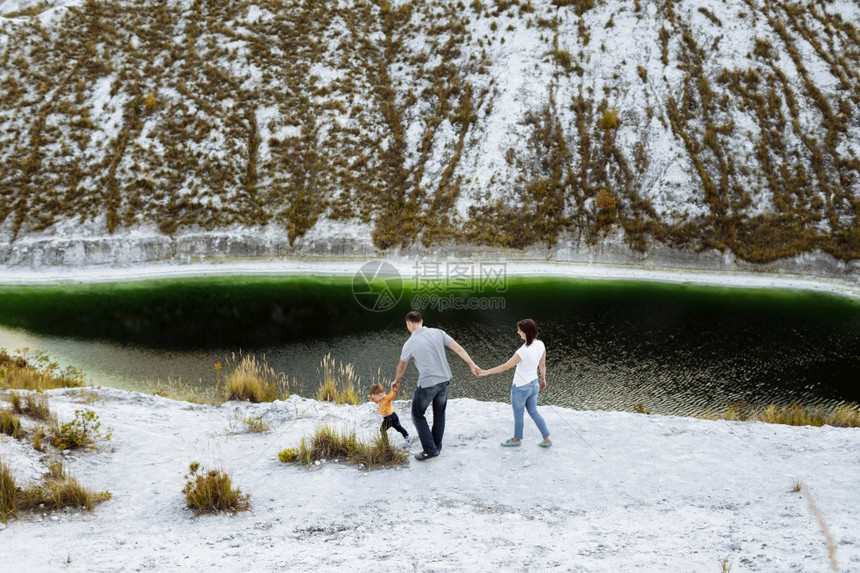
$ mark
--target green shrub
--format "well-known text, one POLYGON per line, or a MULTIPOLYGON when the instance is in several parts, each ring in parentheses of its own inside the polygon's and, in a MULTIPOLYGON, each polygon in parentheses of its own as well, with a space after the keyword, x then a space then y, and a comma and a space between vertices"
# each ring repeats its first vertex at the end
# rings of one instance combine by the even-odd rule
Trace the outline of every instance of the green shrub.
POLYGON ((53 442, 56 447, 62 450, 79 448, 93 445, 97 441, 103 438, 110 439, 110 433, 103 436, 100 430, 101 424, 96 414, 91 410, 75 410, 75 419, 71 421, 54 428, 53 442))
POLYGON ((236 512, 246 510, 250 508, 249 496, 241 493, 240 488, 233 488, 230 476, 219 470, 211 470, 204 473, 196 461, 190 465, 186 484, 183 489, 186 499, 187 507, 192 508, 197 515, 204 513, 216 513, 222 511, 236 512))

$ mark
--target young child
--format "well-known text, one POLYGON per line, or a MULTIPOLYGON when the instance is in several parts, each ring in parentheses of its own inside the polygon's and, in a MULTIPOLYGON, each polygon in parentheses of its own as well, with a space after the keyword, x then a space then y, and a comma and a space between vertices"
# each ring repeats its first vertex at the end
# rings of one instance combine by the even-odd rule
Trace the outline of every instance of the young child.
POLYGON ((397 414, 394 410, 392 402, 399 390, 400 382, 395 382, 392 386, 392 390, 387 394, 384 393, 384 385, 377 383, 373 384, 370 389, 369 399, 375 403, 379 404, 379 412, 383 417, 383 421, 380 429, 383 435, 387 437, 387 430, 392 427, 402 434, 405 440, 405 446, 408 447, 411 442, 411 438, 408 433, 401 425, 397 414))

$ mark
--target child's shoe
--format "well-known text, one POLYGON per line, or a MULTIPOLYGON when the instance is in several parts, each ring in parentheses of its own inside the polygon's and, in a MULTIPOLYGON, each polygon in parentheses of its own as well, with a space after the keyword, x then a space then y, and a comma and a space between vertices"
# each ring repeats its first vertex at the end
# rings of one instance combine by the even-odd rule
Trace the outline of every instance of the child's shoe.
POLYGON ((405 441, 404 448, 408 448, 410 445, 412 441, 412 436, 409 436, 409 435, 405 437, 405 441))

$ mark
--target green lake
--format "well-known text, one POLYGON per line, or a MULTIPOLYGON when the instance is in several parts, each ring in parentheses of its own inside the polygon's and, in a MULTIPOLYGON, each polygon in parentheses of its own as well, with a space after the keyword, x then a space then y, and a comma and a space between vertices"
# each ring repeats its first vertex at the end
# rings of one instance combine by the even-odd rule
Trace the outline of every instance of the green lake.
MULTIPOLYGON (((442 328, 463 345, 481 367, 489 368, 507 360, 520 344, 515 323, 526 316, 536 320, 546 346, 549 387, 541 402, 581 409, 629 410, 639 403, 652 412, 687 415, 721 411, 739 401, 759 405, 797 401, 811 407, 860 401, 860 300, 808 291, 735 288, 652 282, 510 277, 494 283, 385 281, 384 277, 369 285, 356 284, 356 277, 275 276, 233 276, 32 286, 0 285, 0 346, 10 351, 24 347, 46 351, 62 364, 80 367, 89 383, 145 391, 169 380, 200 388, 212 388, 216 382, 215 365, 240 352, 266 358, 269 365, 298 382, 297 393, 311 397, 319 382, 319 363, 328 352, 338 361, 352 364, 361 379, 362 396, 378 372, 390 379, 407 335, 403 316, 414 306, 421 310, 427 326, 442 328)), ((508 373, 477 380, 453 353, 448 353, 454 373, 450 396, 507 402, 511 377, 508 373)), ((409 398, 417 372, 410 366, 401 396, 409 398)))

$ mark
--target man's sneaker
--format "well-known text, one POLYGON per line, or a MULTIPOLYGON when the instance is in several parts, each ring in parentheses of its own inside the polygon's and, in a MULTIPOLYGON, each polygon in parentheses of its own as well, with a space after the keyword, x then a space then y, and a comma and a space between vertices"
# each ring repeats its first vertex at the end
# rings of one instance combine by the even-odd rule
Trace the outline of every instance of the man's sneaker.
POLYGON ((407 435, 405 438, 405 441, 404 448, 408 448, 410 445, 412 441, 412 436, 407 435))
POLYGON ((420 461, 424 461, 431 458, 438 456, 438 454, 429 454, 423 451, 415 455, 415 458, 420 461))

